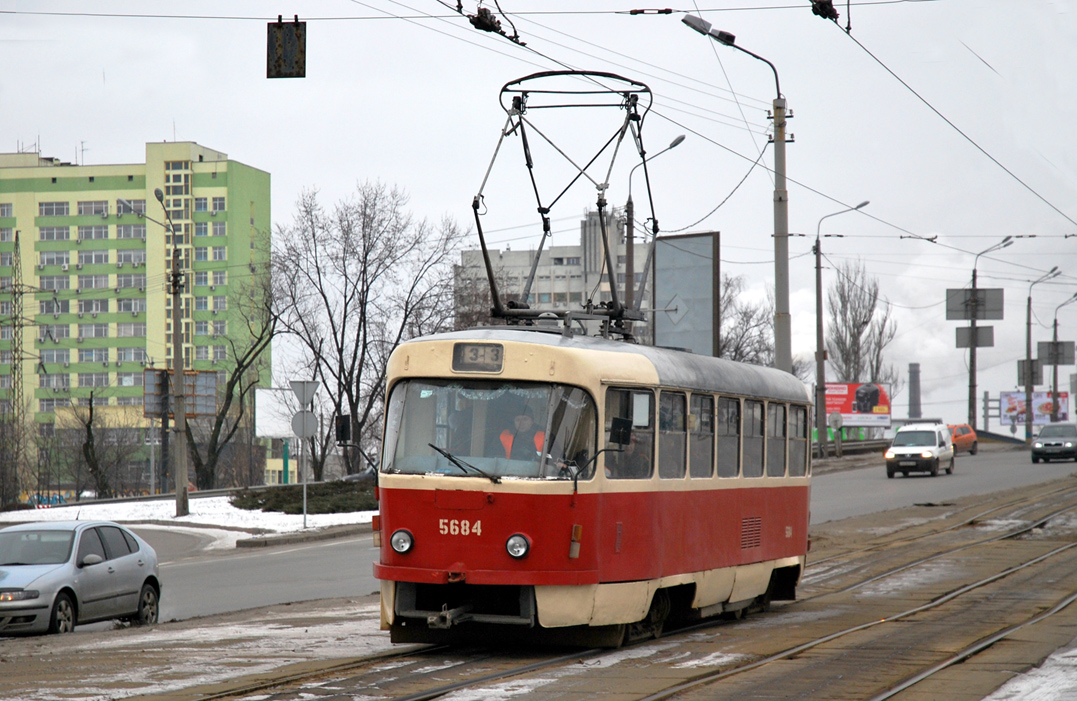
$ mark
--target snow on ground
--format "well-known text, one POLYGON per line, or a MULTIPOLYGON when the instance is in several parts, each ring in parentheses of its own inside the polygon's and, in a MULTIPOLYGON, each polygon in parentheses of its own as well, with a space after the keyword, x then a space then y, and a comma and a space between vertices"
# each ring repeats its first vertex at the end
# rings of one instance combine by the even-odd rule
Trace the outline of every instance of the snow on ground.
MULTIPOLYGON (((188 516, 175 517, 176 506, 174 499, 144 501, 101 503, 88 502, 42 509, 0 512, 0 527, 6 524, 36 521, 83 520, 106 520, 129 524, 149 522, 178 526, 215 527, 222 530, 233 529, 250 533, 289 533, 303 530, 304 518, 302 514, 295 515, 239 509, 231 505, 227 496, 190 498, 188 516)), ((307 530, 327 528, 331 526, 370 523, 373 512, 351 512, 347 513, 306 515, 307 530)), ((220 540, 227 542, 228 534, 221 534, 220 540)))

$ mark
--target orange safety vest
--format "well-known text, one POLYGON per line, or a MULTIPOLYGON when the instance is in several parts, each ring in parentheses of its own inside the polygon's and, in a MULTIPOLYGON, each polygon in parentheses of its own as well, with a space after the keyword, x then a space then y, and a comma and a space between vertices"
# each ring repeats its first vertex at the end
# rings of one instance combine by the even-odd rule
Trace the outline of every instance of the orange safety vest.
MULTIPOLYGON (((513 431, 506 429, 500 434, 500 440, 505 450, 506 458, 511 459, 512 448, 515 435, 513 431)), ((536 453, 541 452, 542 446, 544 442, 545 436, 543 431, 537 431, 534 435, 534 441, 536 453)))

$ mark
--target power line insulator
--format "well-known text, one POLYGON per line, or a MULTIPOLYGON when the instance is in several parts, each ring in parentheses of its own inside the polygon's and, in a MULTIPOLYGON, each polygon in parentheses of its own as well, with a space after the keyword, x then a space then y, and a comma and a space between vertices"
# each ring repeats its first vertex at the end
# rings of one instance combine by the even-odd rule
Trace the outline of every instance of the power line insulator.
POLYGON ((822 17, 826 19, 835 21, 839 18, 839 14, 833 6, 833 0, 812 0, 812 10, 815 15, 822 17))

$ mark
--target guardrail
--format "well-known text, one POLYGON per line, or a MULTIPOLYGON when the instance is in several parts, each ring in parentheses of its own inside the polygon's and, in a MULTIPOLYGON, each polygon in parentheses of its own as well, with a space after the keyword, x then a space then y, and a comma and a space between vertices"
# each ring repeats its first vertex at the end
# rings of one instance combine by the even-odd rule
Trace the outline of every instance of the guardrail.
MULTIPOLYGON (((841 452, 844 456, 846 454, 883 453, 889 446, 891 441, 888 439, 878 439, 874 440, 846 440, 841 442, 841 452)), ((827 446, 829 454, 835 454, 835 442, 828 442, 827 446)), ((813 454, 818 454, 818 443, 813 443, 813 454)))

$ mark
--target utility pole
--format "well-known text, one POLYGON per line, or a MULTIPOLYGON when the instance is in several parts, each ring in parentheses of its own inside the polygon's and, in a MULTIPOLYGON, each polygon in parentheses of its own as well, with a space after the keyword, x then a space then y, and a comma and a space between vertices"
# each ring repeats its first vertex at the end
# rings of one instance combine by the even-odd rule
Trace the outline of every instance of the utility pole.
POLYGON ((181 252, 182 234, 177 234, 164 199, 163 191, 159 187, 153 192, 164 210, 172 245, 172 257, 170 277, 170 287, 172 307, 172 328, 173 358, 172 363, 173 401, 175 444, 173 450, 175 470, 176 517, 189 516, 187 429, 185 398, 185 368, 183 352, 183 315, 181 295, 184 285, 181 263, 181 252))

